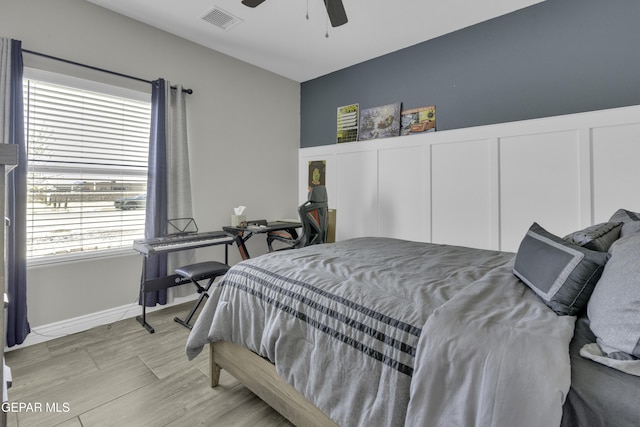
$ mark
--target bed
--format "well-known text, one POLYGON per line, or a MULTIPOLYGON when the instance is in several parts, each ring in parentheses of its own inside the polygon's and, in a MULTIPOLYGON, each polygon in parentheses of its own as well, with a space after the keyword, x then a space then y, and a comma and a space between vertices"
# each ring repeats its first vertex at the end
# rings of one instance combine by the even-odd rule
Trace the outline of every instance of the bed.
POLYGON ((586 313, 588 300, 610 256, 607 251, 587 249, 579 238, 600 242, 620 235, 621 223, 560 238, 533 224, 517 254, 495 251, 382 238, 360 238, 265 255, 236 264, 212 292, 188 339, 186 349, 189 359, 196 357, 206 346, 210 347, 212 387, 216 384, 220 367, 227 370, 296 425, 447 426, 487 425, 498 426, 584 426, 584 420, 599 419, 599 425, 635 425, 640 416, 640 378, 576 355, 586 342, 595 342, 586 313), (565 251, 572 267, 558 266, 560 274, 546 287, 550 269, 537 267, 541 240, 553 250, 565 251), (602 382, 597 387, 584 380, 597 371, 602 382), (615 400, 617 415, 613 423, 607 405, 615 400), (580 286, 578 296, 567 294, 576 284, 580 286))

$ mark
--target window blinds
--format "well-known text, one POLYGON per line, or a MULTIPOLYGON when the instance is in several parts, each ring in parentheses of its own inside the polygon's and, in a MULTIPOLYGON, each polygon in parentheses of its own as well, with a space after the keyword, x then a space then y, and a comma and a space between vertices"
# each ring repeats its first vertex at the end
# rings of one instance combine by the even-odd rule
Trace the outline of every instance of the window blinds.
POLYGON ((133 239, 144 237, 145 202, 150 118, 150 102, 33 80, 24 80, 25 111, 25 128, 28 156, 28 220, 27 233, 29 258, 78 253, 108 249, 131 247, 133 239))

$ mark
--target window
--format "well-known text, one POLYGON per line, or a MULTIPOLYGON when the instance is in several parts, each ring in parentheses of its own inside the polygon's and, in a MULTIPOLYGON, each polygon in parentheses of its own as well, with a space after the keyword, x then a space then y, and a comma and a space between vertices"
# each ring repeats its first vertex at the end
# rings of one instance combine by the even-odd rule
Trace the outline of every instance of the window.
POLYGON ((76 256, 103 253, 98 251, 131 248, 133 239, 144 238, 145 204, 150 118, 150 95, 55 74, 25 70, 24 88, 25 110, 25 136, 28 154, 27 256, 31 260, 47 257, 69 255, 76 256))

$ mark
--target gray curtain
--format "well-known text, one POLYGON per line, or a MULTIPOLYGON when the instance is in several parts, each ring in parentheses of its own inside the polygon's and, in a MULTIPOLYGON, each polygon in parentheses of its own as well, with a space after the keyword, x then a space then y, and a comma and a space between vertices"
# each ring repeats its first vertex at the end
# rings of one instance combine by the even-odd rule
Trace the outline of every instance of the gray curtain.
POLYGON ((27 163, 27 153, 24 135, 23 101, 22 86, 23 67, 21 41, 1 38, 0 43, 0 130, 1 143, 18 144, 18 164, 7 176, 7 209, 6 214, 10 222, 6 235, 7 265, 7 290, 8 298, 6 344, 10 346, 23 343, 30 330, 27 315, 26 245, 27 163))
MULTIPOLYGON (((168 136, 167 147, 167 214, 169 219, 176 218, 193 218, 187 131, 187 115, 186 100, 187 96, 181 85, 177 85, 169 89, 167 96, 167 132, 168 136)), ((195 259, 195 251, 189 250, 169 254, 168 261, 169 272, 173 272, 175 268, 193 263, 195 259)), ((170 302, 174 296, 183 296, 195 292, 195 286, 181 286, 169 289, 168 296, 170 302)), ((167 81, 167 87, 171 86, 167 81)))
MULTIPOLYGON (((152 109, 147 192, 145 238, 163 237, 167 231, 167 219, 192 218, 192 205, 189 162, 187 142, 186 111, 186 100, 181 85, 171 90, 171 85, 162 78, 152 83, 152 109)), ((193 262, 193 251, 183 251, 175 253, 151 256, 147 261, 146 279, 151 279, 171 274, 175 268, 193 262)), ((169 295, 163 290, 145 295, 145 305, 166 304, 177 291, 172 289, 169 295)), ((181 293, 178 288, 178 295, 191 290, 184 285, 181 293)))

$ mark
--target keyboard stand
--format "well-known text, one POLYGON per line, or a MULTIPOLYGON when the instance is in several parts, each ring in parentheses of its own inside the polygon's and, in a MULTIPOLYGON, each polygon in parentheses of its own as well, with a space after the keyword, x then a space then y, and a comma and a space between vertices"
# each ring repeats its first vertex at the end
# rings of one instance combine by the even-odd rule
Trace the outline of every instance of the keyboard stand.
MULTIPOLYGON (((146 280, 146 263, 150 255, 149 253, 145 253, 143 258, 140 287, 139 301, 142 306, 142 315, 136 316, 136 320, 152 335, 156 330, 146 321, 146 304, 145 297, 146 293, 167 289, 171 287, 191 283, 191 281, 177 274, 173 274, 162 277, 146 280)), ((212 242, 205 245, 198 245, 197 247, 213 246, 221 244, 225 244, 225 264, 228 264, 228 249, 229 245, 233 244, 233 239, 226 241, 212 242)), ((178 247, 180 248, 165 250, 164 253, 174 252, 183 250, 196 249, 193 247, 178 247)))
POLYGON ((144 256, 141 278, 140 299, 142 307, 142 314, 135 319, 150 333, 154 333, 155 331, 153 327, 146 321, 146 306, 145 297, 146 293, 151 292, 169 289, 167 288, 189 283, 191 282, 176 274, 166 276, 154 279, 145 280, 146 262, 148 257, 144 256))

